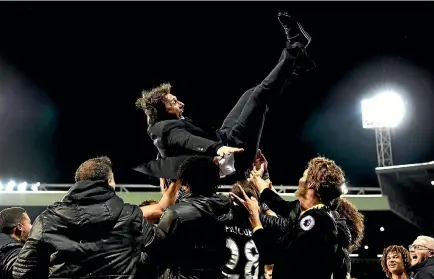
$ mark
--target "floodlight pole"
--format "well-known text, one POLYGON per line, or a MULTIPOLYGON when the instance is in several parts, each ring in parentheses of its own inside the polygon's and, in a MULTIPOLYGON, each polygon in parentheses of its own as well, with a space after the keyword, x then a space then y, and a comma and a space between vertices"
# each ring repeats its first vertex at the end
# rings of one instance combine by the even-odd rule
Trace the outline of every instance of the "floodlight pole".
POLYGON ((379 127, 375 129, 376 142, 377 154, 378 166, 380 167, 393 166, 392 146, 391 141, 391 128, 389 127, 379 127))

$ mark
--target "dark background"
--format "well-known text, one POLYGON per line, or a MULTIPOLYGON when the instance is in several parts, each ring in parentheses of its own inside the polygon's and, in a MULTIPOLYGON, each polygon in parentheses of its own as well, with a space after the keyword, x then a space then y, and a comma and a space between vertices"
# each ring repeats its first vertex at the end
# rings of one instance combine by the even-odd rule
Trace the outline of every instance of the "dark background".
POLYGON ((43 2, 1 2, 0 8, 0 180, 10 179, 47 182, 72 182, 74 173, 80 163, 93 156, 107 155, 114 160, 117 183, 149 183, 148 178, 130 169, 156 157, 157 152, 147 135, 145 114, 133 105, 141 90, 169 81, 174 85, 174 94, 186 104, 185 116, 206 121, 217 128, 244 91, 261 82, 277 61, 285 41, 283 30, 276 19, 277 12, 286 11, 295 15, 314 38, 308 50, 318 66, 315 70, 297 80, 269 115, 264 132, 261 147, 270 163, 270 170, 274 184, 296 185, 309 159, 319 154, 335 159, 346 171, 351 186, 378 186, 375 174, 376 156, 374 131, 362 129, 360 103, 363 98, 388 86, 395 87, 407 102, 407 114, 403 125, 393 131, 393 148, 395 164, 426 162, 433 159, 433 131, 431 123, 433 98, 434 42, 434 2, 234 2, 43 2))

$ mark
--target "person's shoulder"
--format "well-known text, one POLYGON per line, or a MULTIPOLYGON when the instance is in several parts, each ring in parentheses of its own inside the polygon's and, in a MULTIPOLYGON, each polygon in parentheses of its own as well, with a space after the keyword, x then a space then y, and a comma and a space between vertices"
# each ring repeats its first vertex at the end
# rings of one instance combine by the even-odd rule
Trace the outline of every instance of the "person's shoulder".
POLYGON ((124 205, 121 213, 121 217, 125 218, 140 219, 140 220, 144 218, 143 215, 143 213, 141 209, 138 205, 128 203, 124 203, 124 205))
POLYGON ((306 231, 313 229, 315 227, 321 227, 322 230, 326 227, 334 228, 334 223, 332 218, 328 212, 324 208, 320 207, 314 207, 306 211, 300 216, 299 223, 300 228, 306 231))
POLYGON ((178 126, 182 126, 185 124, 183 120, 181 119, 172 119, 168 120, 163 120, 156 123, 149 127, 149 129, 154 130, 160 130, 165 129, 169 127, 178 126))
POLYGON ((169 208, 167 209, 169 215, 170 213, 171 215, 172 216, 170 217, 179 219, 179 221, 185 221, 194 220, 200 217, 201 215, 199 210, 193 205, 189 202, 180 202, 173 205, 169 208))

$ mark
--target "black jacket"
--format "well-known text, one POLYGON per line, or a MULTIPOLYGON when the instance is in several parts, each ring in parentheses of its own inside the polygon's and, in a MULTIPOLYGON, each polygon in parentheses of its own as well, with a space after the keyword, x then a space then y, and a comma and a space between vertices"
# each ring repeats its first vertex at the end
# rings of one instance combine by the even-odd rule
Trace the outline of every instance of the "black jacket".
POLYGON ((17 240, 6 234, 0 233, 0 278, 5 279, 12 279, 12 272, 13 266, 20 251, 23 246, 21 242, 17 240))
POLYGON ((425 260, 418 264, 417 264, 411 268, 411 271, 415 273, 414 274, 413 279, 434 279, 434 259, 433 257, 425 260))
POLYGON ((165 274, 165 278, 190 278, 194 279, 205 278, 210 279, 223 277, 222 270, 229 258, 229 252, 226 248, 226 242, 225 223, 230 209, 228 199, 222 196, 216 194, 210 197, 191 195, 185 195, 182 200, 168 208, 163 214, 158 225, 157 229, 159 237, 154 239, 154 242, 149 245, 146 251, 149 256, 158 264, 161 270, 168 269, 165 274))
POLYGON ((253 239, 261 256, 266 258, 267 263, 274 263, 273 278, 305 278, 330 279, 336 267, 338 243, 338 233, 335 222, 326 209, 320 208, 313 208, 301 215, 299 220, 292 229, 277 241, 273 240, 265 229, 259 229, 253 233, 253 239), (312 263, 311 259, 312 255, 321 260, 315 262, 315 268, 312 268, 312 263))
POLYGON ((193 155, 198 155, 215 156, 217 151, 223 144, 225 135, 216 131, 211 128, 205 128, 197 126, 190 119, 186 118, 184 119, 164 120, 156 123, 148 128, 148 133, 154 144, 157 148, 159 152, 157 160, 150 161, 134 169, 135 170, 154 177, 163 177, 171 179, 176 179, 179 166, 189 157, 193 155))
POLYGON ((74 184, 62 201, 49 206, 35 221, 29 237, 18 257, 13 270, 14 279, 29 278, 59 278, 83 278, 87 276, 101 276, 98 278, 106 278, 110 275, 114 278, 133 278, 138 268, 144 243, 143 230, 147 224, 139 207, 134 205, 124 203, 122 199, 117 196, 113 188, 103 181, 84 181, 74 184))
MULTIPOLYGON (((350 272, 350 263, 347 251, 341 247, 347 247, 351 240, 351 235, 348 228, 345 223, 345 219, 340 218, 339 214, 326 208, 314 208, 302 214, 299 201, 295 201, 289 202, 282 199, 279 195, 266 188, 260 195, 261 202, 264 202, 277 214, 283 217, 284 221, 280 221, 270 222, 271 217, 268 217, 268 223, 263 223, 265 230, 254 231, 253 238, 260 254, 267 264, 275 264, 273 272, 273 278, 329 278, 333 273, 334 279, 341 278, 345 278, 346 274, 350 272), (312 261, 306 261, 313 253, 322 260, 316 263, 316 269, 310 268, 312 261), (276 239, 276 234, 268 228, 275 228, 280 226, 281 237, 276 239)), ((265 220, 261 218, 262 223, 265 220)))

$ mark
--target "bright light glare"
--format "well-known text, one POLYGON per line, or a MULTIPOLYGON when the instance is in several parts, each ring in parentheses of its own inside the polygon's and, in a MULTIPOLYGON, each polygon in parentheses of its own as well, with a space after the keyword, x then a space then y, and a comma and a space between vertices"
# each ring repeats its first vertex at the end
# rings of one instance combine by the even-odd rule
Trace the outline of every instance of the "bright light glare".
POLYGON ((40 182, 38 182, 36 183, 31 186, 31 190, 34 191, 38 191, 39 190, 40 182))
POLYGON ((348 189, 345 183, 341 185, 341 188, 342 192, 344 195, 348 193, 348 189))
POLYGON ((12 180, 8 182, 6 186, 6 191, 13 191, 14 188, 16 184, 15 181, 12 180))
POLYGON ((27 182, 23 182, 17 185, 17 190, 20 192, 25 192, 27 187, 27 182))
POLYGON ((385 230, 384 227, 380 227, 380 231, 384 232, 383 231, 385 230))
POLYGON ((395 127, 399 125, 404 118, 405 112, 404 103, 399 95, 392 91, 386 91, 375 96, 369 99, 366 99, 361 102, 362 110, 362 114, 363 128, 395 127))
POLYGON ((368 250, 366 249, 369 249, 369 247, 370 246, 366 245, 365 244, 364 249, 368 250))

